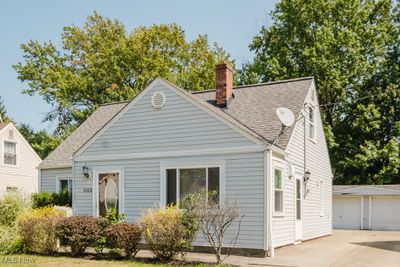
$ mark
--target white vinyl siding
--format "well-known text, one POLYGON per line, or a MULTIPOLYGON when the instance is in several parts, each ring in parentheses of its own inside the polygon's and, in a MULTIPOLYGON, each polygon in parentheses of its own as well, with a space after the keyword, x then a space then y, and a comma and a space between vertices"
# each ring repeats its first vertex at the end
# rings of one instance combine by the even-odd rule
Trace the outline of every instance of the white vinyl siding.
POLYGON ((320 199, 320 216, 324 216, 325 204, 324 187, 324 182, 321 180, 319 183, 320 199))
MULTIPOLYGON (((304 103, 313 103, 315 106, 315 141, 308 138, 309 131, 308 116, 306 118, 306 126, 307 168, 311 173, 310 179, 307 183, 303 193, 306 193, 302 198, 302 228, 303 240, 307 240, 322 236, 331 234, 332 226, 332 174, 328 150, 324 134, 317 98, 313 102, 311 99, 311 91, 316 89, 312 86, 310 93, 304 103), (319 181, 324 181, 323 185, 324 207, 324 216, 319 215, 321 207, 319 181)), ((275 246, 281 246, 291 244, 295 241, 295 182, 293 178, 285 182, 284 193, 284 212, 281 218, 273 218, 273 241, 275 246)), ((295 125, 291 138, 286 150, 288 162, 294 166, 297 177, 303 177, 304 163, 304 121, 301 117, 295 125)))
POLYGON ((12 188, 17 188, 22 193, 30 194, 38 191, 38 172, 37 167, 41 161, 40 159, 24 138, 12 124, 10 124, 0 132, 0 153, 1 157, 0 170, 0 200, 7 190, 7 187, 12 188), (6 164, 11 163, 13 164, 6 164))

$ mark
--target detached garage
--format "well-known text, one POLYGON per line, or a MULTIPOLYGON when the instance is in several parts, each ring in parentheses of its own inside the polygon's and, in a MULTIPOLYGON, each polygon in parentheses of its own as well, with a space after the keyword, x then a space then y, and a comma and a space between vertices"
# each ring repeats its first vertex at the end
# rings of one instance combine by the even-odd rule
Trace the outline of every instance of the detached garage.
POLYGON ((333 228, 338 229, 353 229, 376 230, 400 230, 400 185, 359 185, 355 186, 333 186, 333 228))

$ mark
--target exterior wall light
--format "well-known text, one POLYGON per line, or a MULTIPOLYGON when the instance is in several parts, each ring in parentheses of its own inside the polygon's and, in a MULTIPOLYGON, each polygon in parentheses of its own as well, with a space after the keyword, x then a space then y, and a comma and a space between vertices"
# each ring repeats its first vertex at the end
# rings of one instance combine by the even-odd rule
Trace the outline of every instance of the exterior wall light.
POLYGON ((311 173, 308 169, 306 172, 305 170, 304 177, 304 182, 308 182, 310 178, 311 174, 311 173))
POLYGON ((85 178, 89 179, 90 176, 89 169, 86 165, 86 163, 82 168, 82 172, 85 178))

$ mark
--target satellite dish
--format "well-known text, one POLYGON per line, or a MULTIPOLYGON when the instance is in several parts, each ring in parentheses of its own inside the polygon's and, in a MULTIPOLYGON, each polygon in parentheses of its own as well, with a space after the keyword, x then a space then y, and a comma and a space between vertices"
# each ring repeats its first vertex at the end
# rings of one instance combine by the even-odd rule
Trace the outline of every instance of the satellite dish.
POLYGON ((276 109, 276 113, 283 126, 289 127, 292 126, 295 121, 295 117, 292 111, 289 109, 285 107, 281 107, 276 109))

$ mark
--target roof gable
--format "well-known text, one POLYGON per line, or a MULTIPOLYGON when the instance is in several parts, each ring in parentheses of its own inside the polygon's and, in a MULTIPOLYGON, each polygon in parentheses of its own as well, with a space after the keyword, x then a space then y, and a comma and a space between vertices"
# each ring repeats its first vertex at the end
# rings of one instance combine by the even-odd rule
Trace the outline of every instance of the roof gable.
POLYGON ((201 143, 217 146, 221 144, 212 144, 212 141, 199 133, 211 135, 210 131, 217 135, 222 132, 231 136, 233 140, 225 139, 233 145, 235 141, 242 144, 255 144, 266 145, 261 137, 222 112, 218 109, 213 109, 207 104, 194 98, 191 94, 160 78, 157 78, 133 100, 127 105, 94 136, 74 154, 74 158, 78 158, 82 155, 87 156, 93 156, 97 151, 108 148, 111 141, 117 148, 121 142, 125 144, 118 149, 113 147, 113 151, 107 150, 109 154, 116 154, 121 155, 129 153, 141 153, 161 151, 157 145, 165 148, 167 144, 175 150, 180 150, 201 148, 201 143), (151 106, 151 98, 154 93, 159 91, 165 94, 167 100, 164 108, 156 109, 151 106), (178 133, 188 141, 194 142, 191 146, 178 138, 178 133), (209 132, 205 132, 201 127, 210 127, 209 132), (115 136, 121 136, 116 140, 115 136))
MULTIPOLYGON (((227 108, 222 110, 223 112, 240 122, 251 130, 264 138, 271 143, 279 134, 281 130, 281 123, 276 114, 276 109, 280 107, 286 107, 293 111, 296 117, 300 112, 304 105, 305 100, 313 81, 313 77, 302 78, 247 86, 235 87, 233 91, 234 97, 227 108)), ((197 98, 215 107, 215 90, 210 90, 205 92, 194 92, 193 95, 197 98)), ((287 147, 295 125, 287 128, 276 144, 284 149, 287 147)))
POLYGON ((113 103, 100 106, 92 115, 88 118, 67 138, 51 153, 49 154, 47 158, 43 160, 39 167, 41 169, 53 168, 72 167, 72 157, 73 153, 83 145, 98 131, 124 107, 126 106, 127 102, 121 102, 119 103, 113 103))
MULTIPOLYGON (((29 150, 40 163, 42 161, 38 154, 36 152, 25 138, 19 131, 17 127, 15 127, 13 123, 7 122, 9 123, 0 123, 0 133, 2 134, 3 131, 7 129, 11 129, 19 136, 17 137, 13 137, 18 140, 18 139, 22 141, 22 142, 29 150)), ((4 140, 6 139, 8 140, 7 136, 6 138, 2 139, 4 140)), ((2 138, 1 134, 0 136, 0 140, 2 138)), ((14 141, 13 139, 12 141, 14 141)))

